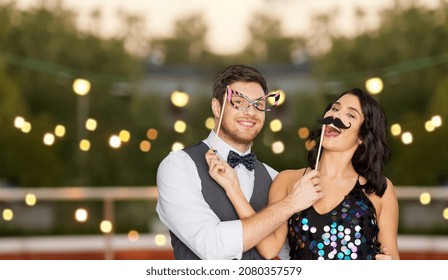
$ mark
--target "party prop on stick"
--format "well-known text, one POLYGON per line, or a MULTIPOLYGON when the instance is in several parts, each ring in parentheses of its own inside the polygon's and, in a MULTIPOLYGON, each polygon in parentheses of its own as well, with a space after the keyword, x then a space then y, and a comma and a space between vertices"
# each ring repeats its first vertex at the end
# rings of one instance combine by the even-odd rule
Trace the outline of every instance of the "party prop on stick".
POLYGON ((214 141, 212 148, 217 152, 215 149, 216 144, 217 142, 218 136, 221 126, 222 121, 226 103, 228 91, 228 86, 224 95, 224 98, 223 103, 219 120, 218 124, 214 141))
POLYGON ((318 166, 320 157, 321 150, 322 148, 323 138, 325 131, 325 126, 327 125, 323 124, 322 127, 321 135, 319 144, 317 157, 316 159, 315 170, 318 170, 318 166))

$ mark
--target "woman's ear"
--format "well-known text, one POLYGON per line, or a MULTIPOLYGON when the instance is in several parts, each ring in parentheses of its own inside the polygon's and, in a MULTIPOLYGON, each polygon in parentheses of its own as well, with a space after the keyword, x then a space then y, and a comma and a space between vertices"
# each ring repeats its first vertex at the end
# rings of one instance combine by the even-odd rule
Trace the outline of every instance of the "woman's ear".
POLYGON ((358 141, 359 145, 362 145, 363 142, 359 137, 358 141))

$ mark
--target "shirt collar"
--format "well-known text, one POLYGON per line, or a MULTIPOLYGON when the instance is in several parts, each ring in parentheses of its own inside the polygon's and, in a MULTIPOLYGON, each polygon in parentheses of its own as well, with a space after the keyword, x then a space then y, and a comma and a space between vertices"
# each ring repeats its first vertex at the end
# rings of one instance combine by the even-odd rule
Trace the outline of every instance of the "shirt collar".
POLYGON ((220 138, 219 135, 216 140, 216 134, 212 129, 211 131, 207 138, 207 139, 203 141, 210 147, 211 147, 216 150, 219 156, 226 160, 230 151, 231 150, 232 150, 242 156, 249 154, 251 151, 251 147, 246 151, 243 153, 240 152, 220 138), (215 147, 212 146, 215 145, 215 147))

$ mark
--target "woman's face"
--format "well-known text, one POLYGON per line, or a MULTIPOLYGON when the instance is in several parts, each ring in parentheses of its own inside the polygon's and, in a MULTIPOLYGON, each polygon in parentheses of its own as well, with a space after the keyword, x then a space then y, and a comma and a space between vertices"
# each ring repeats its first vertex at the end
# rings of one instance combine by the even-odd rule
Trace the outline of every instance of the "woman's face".
POLYGON ((361 142, 359 135, 360 129, 364 119, 364 117, 360 102, 357 96, 350 94, 345 94, 337 100, 325 114, 324 118, 330 116, 334 118, 338 118, 349 128, 345 129, 340 129, 331 124, 330 125, 326 125, 324 135, 323 145, 326 150, 333 150, 340 151, 353 150, 353 154, 361 142))

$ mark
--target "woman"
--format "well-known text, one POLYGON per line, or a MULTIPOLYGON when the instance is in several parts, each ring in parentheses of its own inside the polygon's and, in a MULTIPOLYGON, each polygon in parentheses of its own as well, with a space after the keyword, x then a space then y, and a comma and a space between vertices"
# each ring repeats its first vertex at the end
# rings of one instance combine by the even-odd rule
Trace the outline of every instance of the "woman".
MULTIPOLYGON (((398 214, 398 204, 393 185, 382 173, 385 162, 390 154, 386 143, 387 135, 387 122, 384 112, 377 101, 360 89, 354 89, 343 93, 331 104, 326 109, 322 123, 326 123, 322 143, 321 157, 319 161, 319 178, 315 179, 316 189, 324 194, 321 198, 315 201, 312 206, 297 213, 265 239, 257 245, 257 249, 262 256, 269 259, 276 257, 288 237, 291 259, 399 259, 397 240, 398 214)), ((238 183, 231 168, 210 151, 206 156, 210 165, 209 173, 225 190, 241 218, 252 215, 254 211, 241 197, 238 183)), ((294 184, 312 168, 305 168, 298 170, 284 170, 277 176, 271 186, 269 194, 269 204, 277 202, 286 196, 294 184)), ((318 151, 318 144, 309 152, 308 159, 311 167, 315 167, 318 151)), ((310 139, 320 136, 320 130, 311 134, 310 139)))

